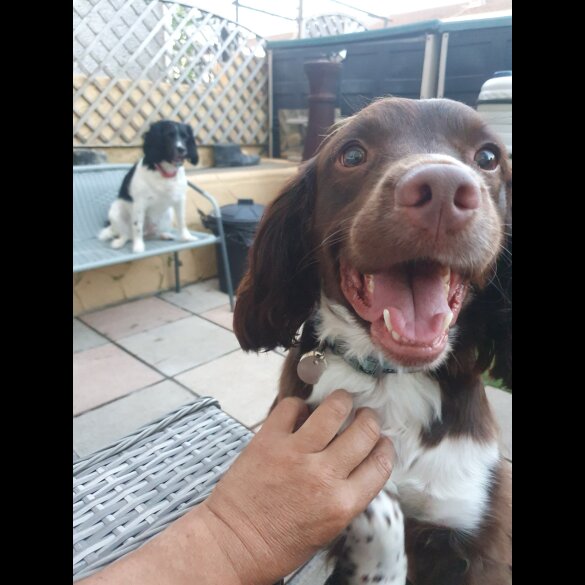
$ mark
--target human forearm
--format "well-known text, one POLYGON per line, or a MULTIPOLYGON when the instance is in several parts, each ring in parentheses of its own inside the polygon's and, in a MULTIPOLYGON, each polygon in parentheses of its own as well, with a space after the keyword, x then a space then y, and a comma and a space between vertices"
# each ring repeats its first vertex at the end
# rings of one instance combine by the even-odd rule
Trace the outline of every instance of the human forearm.
POLYGON ((220 583, 227 585, 269 585, 272 581, 262 575, 261 568, 257 566, 246 548, 227 526, 222 525, 221 521, 202 504, 191 511, 168 527, 165 531, 143 546, 109 566, 102 571, 82 581, 79 585, 111 585, 123 583, 129 585, 216 585, 220 583))

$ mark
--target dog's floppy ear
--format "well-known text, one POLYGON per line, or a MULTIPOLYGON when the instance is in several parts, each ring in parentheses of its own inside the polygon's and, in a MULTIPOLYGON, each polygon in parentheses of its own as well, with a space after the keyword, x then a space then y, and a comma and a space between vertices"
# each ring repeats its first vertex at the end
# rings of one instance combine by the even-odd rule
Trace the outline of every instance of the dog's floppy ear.
POLYGON ((155 170, 155 164, 159 162, 164 158, 163 146, 163 141, 161 135, 161 129, 159 125, 153 124, 144 136, 144 145, 143 143, 144 156, 143 165, 152 170, 155 170))
POLYGON ((319 291, 319 277, 311 235, 311 221, 314 205, 316 176, 315 171, 315 158, 300 167, 297 175, 284 189, 266 210, 258 229, 253 246, 249 253, 249 267, 237 291, 237 301, 234 314, 234 330, 242 348, 247 351, 268 350, 280 345, 286 348, 290 347, 300 326, 310 315, 318 299, 319 291))
POLYGON ((188 135, 187 142, 186 142, 188 158, 192 165, 197 165, 199 159, 195 141, 193 131, 190 125, 185 124, 187 131, 188 135))

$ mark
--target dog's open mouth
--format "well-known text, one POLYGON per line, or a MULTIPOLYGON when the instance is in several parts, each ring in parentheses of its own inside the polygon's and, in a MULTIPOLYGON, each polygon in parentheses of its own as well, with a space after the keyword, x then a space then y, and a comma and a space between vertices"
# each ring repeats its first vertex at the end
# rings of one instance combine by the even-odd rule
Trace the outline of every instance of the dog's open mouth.
POLYGON ((431 363, 439 357, 447 345, 449 329, 455 324, 468 289, 466 279, 449 267, 433 261, 413 261, 393 266, 385 270, 370 274, 363 274, 343 259, 340 266, 342 292, 357 314, 363 319, 371 323, 370 334, 373 342, 396 364, 406 366, 418 366, 431 363))

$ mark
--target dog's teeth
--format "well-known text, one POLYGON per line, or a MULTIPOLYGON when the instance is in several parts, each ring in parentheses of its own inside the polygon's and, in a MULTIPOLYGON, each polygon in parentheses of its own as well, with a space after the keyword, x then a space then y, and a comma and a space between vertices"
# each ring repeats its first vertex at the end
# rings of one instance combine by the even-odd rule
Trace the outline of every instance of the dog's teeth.
POLYGON ((383 312, 383 316, 385 324, 387 329, 391 334, 392 338, 396 341, 400 341, 401 337, 397 332, 393 330, 390 317, 389 310, 384 308, 383 312))
POLYGON ((444 331, 448 330, 449 327, 453 319, 453 315, 452 311, 449 310, 445 317, 444 321, 443 328, 444 331))
POLYGON ((389 311, 388 309, 384 309, 383 312, 383 316, 386 327, 388 331, 392 333, 393 331, 391 323, 389 311))
POLYGON ((443 277, 444 282, 448 284, 450 283, 451 274, 451 270, 449 266, 445 269, 446 271, 443 277))
POLYGON ((373 275, 369 274, 365 274, 364 276, 366 284, 367 290, 372 294, 374 291, 374 279, 373 275))
POLYGON ((445 288, 445 292, 447 296, 448 295, 450 288, 451 273, 451 269, 447 267, 445 275, 443 276, 443 280, 445 288))

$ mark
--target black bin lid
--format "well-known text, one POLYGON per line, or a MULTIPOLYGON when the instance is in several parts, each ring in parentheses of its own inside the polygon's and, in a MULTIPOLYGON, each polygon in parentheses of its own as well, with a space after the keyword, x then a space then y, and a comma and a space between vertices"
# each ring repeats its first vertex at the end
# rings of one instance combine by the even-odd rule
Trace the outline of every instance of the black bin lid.
POLYGON ((265 209, 264 205, 254 203, 253 199, 238 199, 237 204, 232 204, 223 206, 220 208, 224 225, 225 224, 257 224, 260 220, 265 209))

